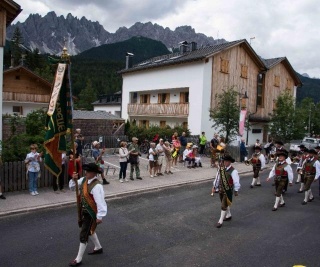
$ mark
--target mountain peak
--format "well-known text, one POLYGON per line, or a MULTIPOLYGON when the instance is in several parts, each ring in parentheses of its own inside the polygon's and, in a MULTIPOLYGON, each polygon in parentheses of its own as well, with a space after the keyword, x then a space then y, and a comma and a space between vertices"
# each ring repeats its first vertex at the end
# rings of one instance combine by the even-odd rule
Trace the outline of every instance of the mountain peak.
POLYGON ((145 23, 137 22, 129 28, 125 27, 121 27, 113 34, 106 31, 100 23, 87 20, 84 16, 79 19, 70 13, 66 17, 62 16, 57 17, 55 12, 51 11, 43 17, 38 14, 31 14, 24 23, 18 23, 7 28, 7 40, 12 38, 15 27, 19 26, 24 40, 24 45, 32 50, 38 48, 41 53, 59 54, 62 48, 63 40, 67 37, 67 48, 70 54, 74 55, 86 50, 103 44, 107 44, 127 40, 135 36, 141 36, 163 42, 168 48, 177 47, 181 40, 193 41, 197 42, 199 46, 204 45, 211 45, 215 44, 219 41, 200 33, 196 33, 193 27, 186 25, 178 27, 173 31, 167 27, 165 28, 158 24, 154 24, 150 21, 145 23))

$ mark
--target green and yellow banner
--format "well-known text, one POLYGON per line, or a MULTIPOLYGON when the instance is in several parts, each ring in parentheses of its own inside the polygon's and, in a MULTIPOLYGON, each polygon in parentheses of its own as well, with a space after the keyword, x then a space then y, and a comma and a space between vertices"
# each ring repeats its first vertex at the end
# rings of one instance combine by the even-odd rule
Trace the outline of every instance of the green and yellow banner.
POLYGON ((69 77, 69 64, 59 63, 57 69, 53 86, 47 114, 46 125, 46 132, 44 146, 46 150, 45 159, 45 167, 54 175, 58 177, 62 170, 62 154, 66 149, 66 135, 72 128, 72 102, 69 77))
POLYGON ((220 171, 220 177, 222 184, 223 189, 226 194, 227 198, 227 205, 230 206, 232 205, 233 189, 233 187, 229 185, 228 176, 227 178, 225 167, 223 164, 224 163, 221 163, 219 173, 220 171))

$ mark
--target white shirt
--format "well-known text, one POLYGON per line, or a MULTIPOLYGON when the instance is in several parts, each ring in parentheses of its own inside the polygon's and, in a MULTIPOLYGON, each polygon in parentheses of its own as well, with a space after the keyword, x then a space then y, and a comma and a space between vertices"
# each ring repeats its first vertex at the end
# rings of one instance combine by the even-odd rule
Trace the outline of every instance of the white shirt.
POLYGON ((129 156, 129 152, 127 148, 125 147, 120 147, 119 150, 119 162, 127 162, 128 156, 129 156))
MULTIPOLYGON (((231 176, 233 180, 234 191, 236 191, 237 192, 240 188, 241 187, 240 182, 240 178, 237 170, 235 169, 234 169, 231 174, 231 176)), ((214 187, 216 190, 219 186, 220 178, 220 170, 218 167, 218 172, 217 172, 215 181, 214 182, 214 187)), ((225 169, 227 170, 226 171, 230 169, 231 165, 225 169)))
POLYGON ((183 153, 183 160, 185 160, 188 155, 191 151, 191 149, 186 148, 183 153))
POLYGON ((154 161, 154 154, 152 154, 156 152, 155 151, 153 148, 150 148, 149 151, 149 158, 148 156, 149 161, 154 161))
MULTIPOLYGON (((91 191, 90 194, 92 194, 95 202, 97 206, 97 216, 96 214, 97 219, 102 220, 102 217, 106 216, 107 212, 107 206, 106 202, 104 198, 104 193, 103 186, 100 184, 98 184, 94 186, 91 191)), ((75 189, 75 185, 76 185, 73 179, 72 178, 69 182, 69 188, 74 191, 75 189)), ((78 180, 78 186, 81 186, 84 177, 83 177, 78 180)), ((97 177, 91 178, 93 179, 88 180, 88 184, 89 184, 96 179, 97 179, 97 177)))
POLYGON ((258 152, 260 153, 256 155, 260 155, 258 157, 261 163, 261 170, 265 168, 265 164, 266 164, 264 155, 260 152, 258 152))
MULTIPOLYGON (((320 173, 320 164, 319 160, 316 160, 313 166, 313 168, 314 166, 316 170, 315 179, 315 180, 319 179, 320 173)), ((304 161, 304 164, 310 159, 310 161, 314 160, 314 157, 311 158, 309 158, 304 161)))
POLYGON ((163 145, 162 145, 159 143, 158 145, 157 143, 156 150, 158 152, 158 156, 164 156, 165 155, 163 145))
MULTIPOLYGON (((288 163, 287 165, 284 169, 288 174, 288 178, 290 183, 292 183, 293 179, 293 172, 291 167, 288 163)), ((276 163, 273 167, 269 174, 269 178, 268 176, 269 179, 275 176, 276 175, 275 170, 276 167, 278 163, 276 163)), ((283 161, 282 164, 284 163, 283 161)), ((279 163, 280 165, 280 162, 279 163)))
POLYGON ((40 166, 39 162, 43 161, 42 160, 42 158, 40 157, 38 152, 31 152, 27 154, 25 161, 26 164, 28 164, 27 167, 29 172, 39 172, 40 170, 40 166))

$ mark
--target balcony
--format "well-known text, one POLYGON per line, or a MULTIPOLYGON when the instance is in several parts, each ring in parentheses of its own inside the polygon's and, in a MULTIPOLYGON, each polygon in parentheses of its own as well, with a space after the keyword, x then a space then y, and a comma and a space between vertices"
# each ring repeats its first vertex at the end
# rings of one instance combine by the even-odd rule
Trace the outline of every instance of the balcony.
POLYGON ((131 116, 159 116, 168 117, 166 116, 173 117, 187 117, 189 113, 189 103, 169 103, 167 104, 128 104, 128 115, 131 116))
POLYGON ((3 101, 13 101, 24 102, 43 103, 49 103, 50 99, 50 95, 39 95, 23 93, 5 92, 3 92, 3 101))

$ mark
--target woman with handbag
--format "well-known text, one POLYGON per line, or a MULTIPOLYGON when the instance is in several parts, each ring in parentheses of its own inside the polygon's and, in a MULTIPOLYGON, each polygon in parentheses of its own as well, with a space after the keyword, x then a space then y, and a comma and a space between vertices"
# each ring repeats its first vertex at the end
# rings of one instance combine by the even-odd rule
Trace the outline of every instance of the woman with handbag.
POLYGON ((149 163, 149 167, 150 177, 152 178, 157 176, 157 162, 158 154, 155 148, 156 148, 156 144, 153 142, 150 143, 150 148, 148 154, 149 163))
POLYGON ((127 142, 123 141, 120 143, 119 154, 119 161, 120 165, 119 180, 122 184, 124 181, 129 182, 129 181, 126 177, 126 172, 129 159, 129 154, 131 151, 129 152, 127 148, 127 142))

